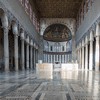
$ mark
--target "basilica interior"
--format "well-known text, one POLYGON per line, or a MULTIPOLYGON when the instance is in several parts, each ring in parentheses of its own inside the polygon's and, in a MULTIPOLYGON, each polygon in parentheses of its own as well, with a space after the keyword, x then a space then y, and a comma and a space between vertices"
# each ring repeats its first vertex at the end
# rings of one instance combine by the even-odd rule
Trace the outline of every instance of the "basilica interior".
POLYGON ((100 0, 0 0, 0 100, 100 100, 100 0))

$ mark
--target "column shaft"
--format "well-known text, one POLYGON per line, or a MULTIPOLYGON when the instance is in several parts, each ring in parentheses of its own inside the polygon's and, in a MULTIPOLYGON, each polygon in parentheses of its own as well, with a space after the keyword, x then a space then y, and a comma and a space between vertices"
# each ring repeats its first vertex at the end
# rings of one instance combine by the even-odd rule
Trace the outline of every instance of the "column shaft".
POLYGON ((52 53, 51 55, 51 64, 52 62, 52 53))
POLYGON ((100 48, 99 43, 100 39, 98 35, 96 38, 96 48, 95 61, 95 71, 99 71, 99 60, 100 50, 99 52, 100 48))
POLYGON ((93 66, 93 41, 90 41, 90 49, 89 62, 89 70, 92 70, 93 66))
POLYGON ((54 56, 54 64, 55 62, 55 54, 54 56))
POLYGON ((86 44, 85 53, 85 70, 88 70, 88 44, 86 44))
POLYGON ((9 46, 8 33, 8 28, 4 28, 4 61, 5 71, 9 71, 9 46))
POLYGON ((78 65, 80 62, 80 52, 78 48, 78 65))
POLYGON ((84 70, 84 45, 82 48, 82 70, 84 70))
POLYGON ((32 49, 33 49, 31 45, 30 50, 30 67, 32 70, 33 66, 33 61, 32 57, 33 53, 32 49))
POLYGON ((79 68, 82 68, 82 58, 81 47, 80 49, 80 64, 79 68))
POLYGON ((25 68, 24 65, 24 39, 22 39, 21 42, 21 62, 22 66, 21 64, 23 70, 25 68))
POLYGON ((26 56, 27 60, 27 69, 29 69, 29 44, 27 42, 26 50, 27 49, 26 51, 27 55, 26 53, 27 58, 26 56))
POLYGON ((15 65, 15 70, 18 71, 18 37, 15 33, 14 36, 14 53, 15 65))
POLYGON ((35 50, 35 61, 37 64, 37 50, 35 50))
POLYGON ((36 67, 36 63, 35 56, 35 47, 34 49, 34 69, 36 67))

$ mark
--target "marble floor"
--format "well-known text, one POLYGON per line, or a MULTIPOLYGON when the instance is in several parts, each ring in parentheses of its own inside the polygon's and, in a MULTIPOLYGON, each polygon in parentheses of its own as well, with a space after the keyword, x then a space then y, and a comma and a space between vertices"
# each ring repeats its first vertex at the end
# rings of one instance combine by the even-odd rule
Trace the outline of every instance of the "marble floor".
MULTIPOLYGON (((45 75, 49 73, 48 72, 44 74, 43 75, 44 76, 46 76, 46 77, 40 77, 36 75, 35 71, 28 71, 16 72, 0 73, 0 100, 100 100, 100 73, 89 71, 84 71, 78 70, 80 71, 66 71, 61 74, 61 72, 59 71, 54 71, 52 75, 52 78, 48 77, 45 75)), ((41 75, 42 76, 42 73, 41 75)))

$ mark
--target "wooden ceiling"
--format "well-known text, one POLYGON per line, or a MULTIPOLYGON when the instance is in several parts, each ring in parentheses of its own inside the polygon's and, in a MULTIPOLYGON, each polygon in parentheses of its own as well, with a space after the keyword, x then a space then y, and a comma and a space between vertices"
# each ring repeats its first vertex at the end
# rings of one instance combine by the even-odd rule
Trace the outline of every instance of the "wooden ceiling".
POLYGON ((80 7, 83 0, 33 0, 35 6, 41 18, 76 18, 78 12, 80 7))

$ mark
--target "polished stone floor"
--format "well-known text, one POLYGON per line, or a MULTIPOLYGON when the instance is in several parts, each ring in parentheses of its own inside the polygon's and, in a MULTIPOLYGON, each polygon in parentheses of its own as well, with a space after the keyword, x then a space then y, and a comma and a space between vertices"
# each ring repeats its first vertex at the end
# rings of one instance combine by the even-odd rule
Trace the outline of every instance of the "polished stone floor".
MULTIPOLYGON (((52 75, 52 78, 46 76, 46 75, 48 72, 44 75, 44 73, 42 78, 36 75, 37 74, 33 71, 14 72, 2 73, 0 73, 0 100, 100 100, 100 73, 89 71, 84 71, 79 70, 79 71, 64 71, 62 75, 60 71, 54 71, 52 75), (45 75, 46 77, 46 78, 44 77, 45 75)), ((42 77, 42 74, 41 75, 42 77)))

